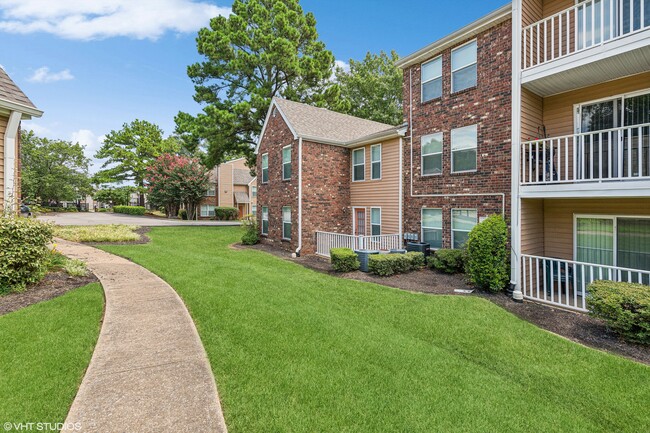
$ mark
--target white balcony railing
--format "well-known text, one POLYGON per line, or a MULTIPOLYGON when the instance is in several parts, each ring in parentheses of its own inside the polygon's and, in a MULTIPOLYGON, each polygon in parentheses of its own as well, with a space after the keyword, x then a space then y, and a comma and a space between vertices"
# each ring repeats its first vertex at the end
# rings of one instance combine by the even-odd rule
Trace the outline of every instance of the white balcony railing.
POLYGON ((526 69, 543 64, 622 37, 645 29, 650 28, 650 0, 590 0, 578 3, 574 6, 525 27, 522 31, 522 69, 526 69))
POLYGON ((322 256, 329 257, 331 248, 349 248, 355 250, 364 249, 384 251, 388 251, 392 249, 398 249, 402 248, 402 242, 400 236, 397 234, 366 236, 360 236, 345 234, 316 231, 316 254, 322 256))
POLYGON ((530 141, 522 143, 521 172, 521 185, 530 185, 620 180, 635 180, 650 179, 650 123, 639 125, 530 141))
POLYGON ((605 280, 621 282, 629 282, 650 285, 650 271, 611 266, 601 265, 530 255, 522 255, 521 288, 524 298, 579 311, 587 311, 586 296, 588 287, 591 282, 597 280, 605 280))

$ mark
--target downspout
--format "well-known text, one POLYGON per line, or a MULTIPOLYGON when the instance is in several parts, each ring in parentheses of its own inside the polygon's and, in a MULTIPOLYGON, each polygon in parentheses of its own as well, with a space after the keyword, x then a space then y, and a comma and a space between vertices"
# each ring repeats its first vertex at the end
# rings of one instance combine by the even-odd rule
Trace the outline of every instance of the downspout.
POLYGON ((398 230, 400 242, 403 238, 403 139, 400 135, 399 142, 399 188, 398 211, 398 230))
POLYGON ((521 82, 520 72, 521 58, 521 23, 522 19, 521 0, 513 0, 512 5, 512 93, 511 110, 512 114, 511 125, 512 134, 511 141, 512 150, 511 171, 511 276, 510 287, 513 292, 512 296, 514 301, 523 302, 523 297, 519 276, 520 275, 521 223, 520 200, 519 196, 521 147, 519 143, 521 139, 521 82))
POLYGON ((5 208, 8 207, 11 212, 15 211, 19 198, 14 196, 16 191, 16 178, 15 178, 17 151, 17 140, 22 113, 16 111, 12 111, 8 120, 5 132, 4 139, 4 194, 5 208))
POLYGON ((299 137, 298 146, 298 246, 295 252, 295 257, 300 257, 302 246, 302 182, 302 149, 303 141, 302 137, 299 137))

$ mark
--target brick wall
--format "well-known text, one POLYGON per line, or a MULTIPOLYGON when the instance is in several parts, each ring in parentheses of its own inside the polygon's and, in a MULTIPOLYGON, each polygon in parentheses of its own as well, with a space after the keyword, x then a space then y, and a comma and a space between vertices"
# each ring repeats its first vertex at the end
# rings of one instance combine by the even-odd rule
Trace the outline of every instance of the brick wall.
MULTIPOLYGON (((411 143, 406 142, 404 148, 404 232, 421 233, 421 208, 426 207, 443 209, 443 248, 451 247, 451 208, 476 208, 480 217, 504 211, 508 219, 510 205, 511 99, 511 21, 507 20, 482 33, 477 36, 477 86, 452 94, 451 85, 451 47, 442 53, 443 86, 442 97, 421 103, 420 63, 404 70, 404 115, 408 119, 412 102, 412 134, 413 162, 411 167, 411 143), (470 173, 451 173, 451 129, 477 124, 477 171, 470 173), (420 173, 421 147, 421 136, 443 131, 442 175, 422 177, 420 173), (471 196, 451 196, 470 193, 495 194, 505 193, 506 206, 503 210, 501 195, 471 196), (413 197, 426 194, 439 194, 441 197, 413 197), (411 173, 414 181, 411 186, 411 173)), ((458 46, 471 40, 459 42, 458 46)))

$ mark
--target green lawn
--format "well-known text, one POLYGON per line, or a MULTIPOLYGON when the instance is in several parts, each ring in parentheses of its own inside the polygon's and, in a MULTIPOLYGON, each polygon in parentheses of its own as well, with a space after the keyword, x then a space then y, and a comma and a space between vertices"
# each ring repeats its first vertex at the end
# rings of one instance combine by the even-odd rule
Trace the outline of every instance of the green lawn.
POLYGON ((377 285, 326 276, 259 251, 230 249, 227 245, 238 240, 242 232, 240 228, 180 227, 151 229, 152 243, 144 245, 107 246, 103 249, 128 257, 161 275, 180 293, 194 318, 215 374, 230 432, 621 432, 650 431, 650 368, 618 357, 589 349, 545 332, 478 297, 437 296, 409 293, 377 285))
POLYGON ((71 291, 60 297, 24 308, 0 317, 0 423, 43 422, 56 423, 63 422, 75 396, 91 357, 99 332, 104 300, 101 286, 95 283, 71 291))

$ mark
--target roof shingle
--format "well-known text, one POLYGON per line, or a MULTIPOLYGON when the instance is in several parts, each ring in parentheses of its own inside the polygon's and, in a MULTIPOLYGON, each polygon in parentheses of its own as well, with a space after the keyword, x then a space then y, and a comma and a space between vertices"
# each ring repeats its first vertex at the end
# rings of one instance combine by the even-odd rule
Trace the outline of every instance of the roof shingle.
POLYGON ((253 179, 253 175, 252 177, 249 170, 241 169, 233 169, 233 184, 236 185, 248 185, 253 179))
POLYGON ((4 70, 4 69, 0 67, 0 98, 10 102, 36 109, 36 106, 31 101, 15 83, 4 70))

